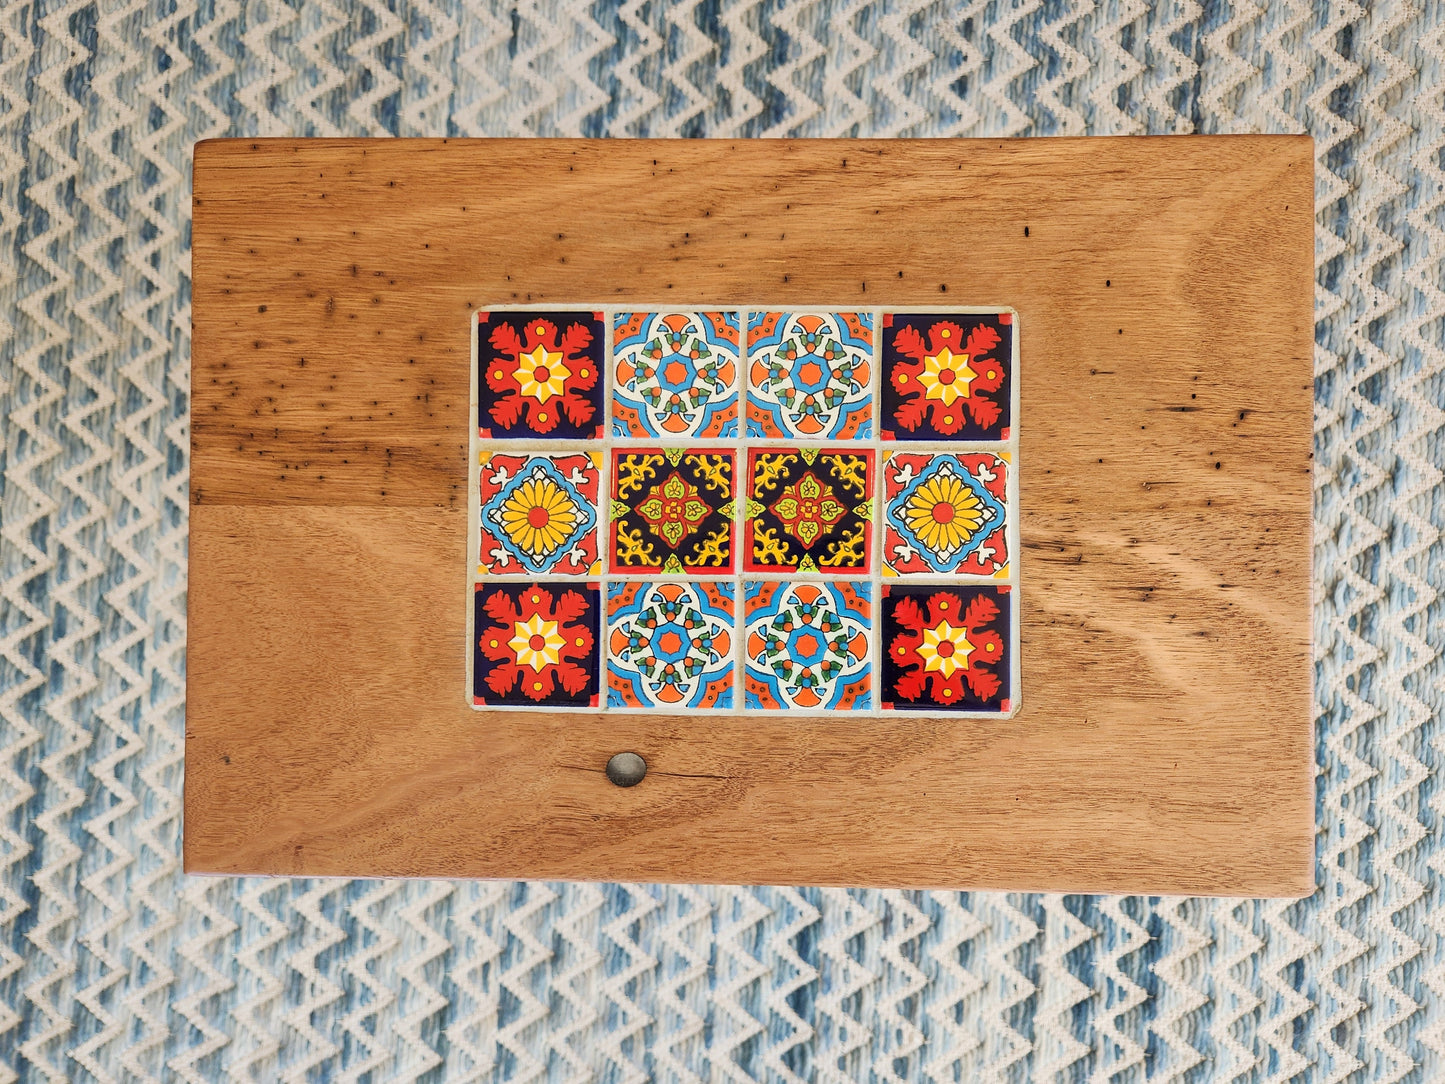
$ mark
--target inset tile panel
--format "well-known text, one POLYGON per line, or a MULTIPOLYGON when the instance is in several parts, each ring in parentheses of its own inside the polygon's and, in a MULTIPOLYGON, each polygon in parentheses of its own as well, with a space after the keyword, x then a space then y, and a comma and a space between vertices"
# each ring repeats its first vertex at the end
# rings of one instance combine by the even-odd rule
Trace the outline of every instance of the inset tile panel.
POLYGON ((478 314, 478 361, 477 365, 478 435, 483 438, 531 438, 587 439, 603 437, 603 361, 606 350, 605 326, 602 312, 561 311, 557 312, 499 312, 478 314))
POLYGON ((740 314, 736 312, 630 312, 614 314, 612 431, 615 436, 658 439, 738 437, 740 346, 740 314))
POLYGON ((744 570, 750 572, 817 572, 865 576, 871 572, 874 507, 874 449, 866 447, 847 449, 820 449, 813 447, 753 448, 748 451, 748 478, 744 570))
POLYGON ((745 708, 768 710, 870 710, 875 704, 872 682, 872 584, 865 581, 829 582, 745 582, 745 708))
POLYGON ((883 574, 889 576, 920 574, 960 574, 1002 578, 1008 576, 1008 463, 1006 453, 935 453, 885 452, 883 471, 883 574))
POLYGON ((610 545, 609 571, 613 574, 652 573, 731 575, 735 572, 736 454, 732 449, 630 448, 615 447, 612 452, 609 537, 610 545))
POLYGON ((473 537, 475 616, 472 693, 477 707, 714 713, 754 711, 884 715, 902 712, 1008 715, 1017 707, 1017 441, 1013 409, 1016 320, 1009 312, 910 312, 708 308, 587 311, 488 311, 478 316, 473 537))
POLYGON ((890 440, 1007 441, 1011 424, 1012 313, 976 315, 948 314, 884 314, 881 331, 882 381, 882 437, 890 440))
POLYGON ((735 585, 731 582, 614 581, 608 585, 607 700, 608 707, 696 709, 730 709, 734 703, 735 585))
POLYGON ((748 373, 747 436, 788 439, 869 439, 872 435, 873 314, 854 312, 752 312, 748 314, 748 373))
POLYGON ((598 706, 600 683, 600 630, 601 596, 597 582, 538 581, 530 583, 497 582, 476 584, 474 592, 474 648, 473 695, 476 705, 489 705, 584 708, 598 706))
POLYGON ((881 707, 886 710, 1006 712, 1010 711, 1011 623, 1012 597, 1009 586, 947 587, 890 583, 883 587, 881 707))
POLYGON ((478 574, 536 575, 545 573, 575 575, 600 573, 597 512, 603 452, 521 455, 482 452, 480 456, 478 574))

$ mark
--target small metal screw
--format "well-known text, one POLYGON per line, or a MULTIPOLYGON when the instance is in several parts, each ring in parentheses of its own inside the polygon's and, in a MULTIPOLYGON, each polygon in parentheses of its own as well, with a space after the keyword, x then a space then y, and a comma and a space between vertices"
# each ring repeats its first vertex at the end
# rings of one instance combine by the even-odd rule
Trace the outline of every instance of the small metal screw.
POLYGON ((611 757, 606 766, 606 775, 611 782, 620 787, 632 787, 641 782, 646 774, 647 768, 645 760, 634 752, 622 752, 611 757))

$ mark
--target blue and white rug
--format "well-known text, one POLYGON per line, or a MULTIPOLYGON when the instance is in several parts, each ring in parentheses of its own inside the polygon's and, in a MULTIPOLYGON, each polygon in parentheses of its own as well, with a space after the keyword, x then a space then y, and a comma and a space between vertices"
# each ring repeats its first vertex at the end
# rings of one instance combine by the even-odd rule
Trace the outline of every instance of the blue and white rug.
POLYGON ((0 1080, 585 1080, 848 1081, 1445 1080, 1442 679, 1445 465, 1445 9, 1440 0, 1311 3, 1109 0, 820 0, 540 1, 466 9, 445 0, 0 0, 0 866, 0 1080), (195 139, 227 135, 972 136, 1309 131, 1317 145, 1316 560, 1319 892, 1304 902, 594 885, 188 879, 179 872, 187 526, 189 153, 195 139))

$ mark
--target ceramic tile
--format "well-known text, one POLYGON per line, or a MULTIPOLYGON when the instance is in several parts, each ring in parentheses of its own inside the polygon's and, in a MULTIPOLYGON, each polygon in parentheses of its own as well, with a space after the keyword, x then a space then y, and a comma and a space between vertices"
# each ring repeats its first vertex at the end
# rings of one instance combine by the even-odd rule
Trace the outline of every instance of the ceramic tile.
POLYGON ((522 583, 477 583, 474 592, 474 643, 473 698, 477 705, 557 707, 596 707, 599 698, 600 616, 600 588, 592 582, 541 581, 522 583))
POLYGON ((1009 438, 1011 422, 1012 313, 980 315, 946 314, 884 314, 881 332, 882 377, 881 384, 882 436, 887 440, 1001 441, 1009 438))
POLYGON ((754 448, 748 452, 747 531, 744 570, 751 572, 799 571, 859 575, 871 572, 874 450, 870 449, 754 448))
POLYGON ((749 436, 791 439, 868 439, 872 434, 873 314, 848 312, 751 312, 748 318, 748 381, 747 432, 749 436))
POLYGON ((734 698, 735 585, 731 582, 693 581, 689 582, 615 581, 608 585, 607 702, 610 707, 695 709, 732 708, 734 698))
POLYGON ((615 574, 658 572, 730 576, 735 570, 736 455, 732 449, 615 448, 612 455, 609 570, 615 574))
POLYGON ((745 582, 745 707, 751 709, 868 710, 874 705, 871 684, 872 632, 871 584, 867 582, 764 582, 745 582))
POLYGON ((612 431, 615 436, 659 439, 737 437, 740 317, 738 312, 627 312, 614 315, 612 431))
POLYGON ((925 454, 890 452, 885 455, 883 470, 883 571, 886 576, 935 573, 1006 577, 1008 561, 1007 484, 1008 462, 1001 453, 925 454))
POLYGON ((481 313, 478 317, 478 434, 484 438, 594 438, 602 436, 603 363, 606 346, 603 313, 587 311, 481 313))
POLYGON ((1009 586, 966 587, 890 583, 882 588, 882 707, 886 710, 1008 712, 1010 707, 1010 613, 1012 599, 1009 586))
POLYGON ((483 452, 480 457, 478 574, 551 574, 586 575, 599 573, 597 513, 602 452, 590 453, 517 455, 483 452))

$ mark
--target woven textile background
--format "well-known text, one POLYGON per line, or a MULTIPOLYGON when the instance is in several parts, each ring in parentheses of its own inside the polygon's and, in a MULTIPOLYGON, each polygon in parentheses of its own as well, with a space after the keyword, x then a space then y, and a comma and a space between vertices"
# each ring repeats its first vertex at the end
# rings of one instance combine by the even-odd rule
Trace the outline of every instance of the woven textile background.
POLYGON ((1445 792, 1441 792, 1445 463, 1445 9, 1440 0, 1332 4, 1113 0, 808 0, 542 0, 464 8, 451 0, 0 0, 0 951, 0 1079, 7 1080, 1100 1080, 1445 1080, 1445 792), (1309 131, 1317 148, 1316 556, 1318 893, 1304 902, 711 887, 184 878, 179 871, 187 526, 190 148, 197 138, 236 134, 405 135, 967 136, 1309 131))

